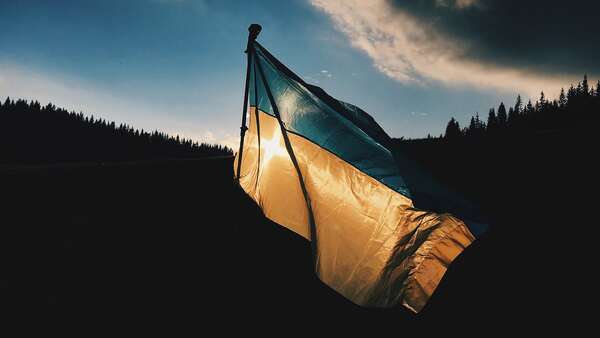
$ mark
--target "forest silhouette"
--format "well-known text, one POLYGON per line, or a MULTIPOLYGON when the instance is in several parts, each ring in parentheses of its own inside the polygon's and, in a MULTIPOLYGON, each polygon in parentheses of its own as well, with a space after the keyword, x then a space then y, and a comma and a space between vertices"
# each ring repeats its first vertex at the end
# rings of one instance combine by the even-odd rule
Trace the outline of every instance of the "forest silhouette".
POLYGON ((585 186, 592 175, 587 172, 589 166, 586 162, 594 151, 594 136, 600 117, 600 80, 595 88, 588 84, 588 80, 586 75, 576 86, 571 85, 567 92, 563 89, 558 99, 549 100, 542 91, 537 101, 524 103, 519 94, 514 105, 509 107, 501 102, 497 109, 490 108, 486 122, 477 114, 471 118, 468 126, 462 128, 454 117, 450 120, 443 135, 418 139, 393 138, 391 149, 397 159, 409 157, 420 165, 421 169, 445 185, 467 197, 482 207, 493 223, 514 222, 512 214, 529 214, 528 208, 548 208, 552 203, 543 204, 542 192, 547 191, 549 197, 555 193, 552 189, 560 189, 560 195, 582 196, 578 188, 585 186), (508 204, 513 209, 507 213, 508 204), (513 203, 518 197, 519 203, 513 203))
POLYGON ((202 143, 156 131, 150 132, 136 129, 126 124, 116 124, 94 116, 58 108, 50 103, 42 107, 38 101, 12 100, 8 96, 4 103, 0 102, 0 164, 26 164, 101 161, 112 162, 175 158, 193 158, 224 155, 232 155, 232 150, 225 146, 202 143))
POLYGON ((457 120, 453 117, 448 123, 444 135, 439 137, 451 142, 462 140, 472 142, 479 141, 483 138, 499 138, 519 135, 529 133, 533 134, 585 127, 589 126, 590 122, 597 120, 600 107, 600 80, 595 88, 588 83, 587 75, 584 75, 583 81, 579 82, 576 87, 571 85, 567 92, 562 88, 558 99, 549 100, 542 91, 538 100, 533 104, 530 99, 526 104, 518 94, 514 106, 507 108, 502 101, 497 109, 490 108, 486 122, 477 114, 472 116, 468 126, 461 128, 457 120))
MULTIPOLYGON (((202 143, 156 131, 150 132, 136 129, 126 124, 117 125, 113 122, 56 107, 52 103, 42 106, 38 101, 14 100, 7 97, 4 103, 0 102, 0 147, 3 155, 0 159, 0 164, 19 163, 24 164, 90 161, 124 161, 148 159, 193 158, 234 154, 233 150, 221 145, 202 143)), ((581 128, 586 129, 597 122, 600 109, 600 80, 595 87, 589 85, 586 75, 583 80, 566 91, 562 89, 558 99, 549 100, 542 91, 539 98, 534 104, 530 100, 525 104, 519 94, 513 106, 507 107, 502 101, 497 108, 490 108, 486 120, 477 113, 471 117, 469 125, 462 128, 454 117, 449 121, 444 134, 437 137, 428 136, 423 139, 396 139, 391 148, 396 151, 400 142, 402 148, 426 144, 438 146, 452 144, 456 147, 466 148, 475 143, 495 143, 528 135, 562 132, 581 128)))

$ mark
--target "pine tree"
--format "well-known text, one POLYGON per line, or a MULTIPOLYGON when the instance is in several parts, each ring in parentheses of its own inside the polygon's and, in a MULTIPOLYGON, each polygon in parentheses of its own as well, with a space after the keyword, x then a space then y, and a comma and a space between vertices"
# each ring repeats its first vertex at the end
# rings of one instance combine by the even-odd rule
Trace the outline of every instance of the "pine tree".
POLYGON ((547 103, 544 92, 542 90, 540 97, 540 101, 539 99, 540 105, 543 109, 547 103))
POLYGON ((506 127, 507 121, 507 114, 505 106, 503 102, 502 101, 498 108, 497 119, 499 128, 503 128, 506 127))
POLYGON ((561 108, 565 108, 565 107, 567 103, 567 99, 564 90, 564 88, 561 88, 561 91, 559 97, 559 101, 558 101, 560 109, 561 108))
POLYGON ((587 74, 585 74, 584 77, 581 87, 582 89, 581 88, 582 95, 587 96, 590 94, 589 86, 588 83, 587 74))
POLYGON ((497 118, 495 112, 494 108, 491 108, 489 111, 488 115, 487 128, 488 132, 491 133, 495 132, 498 126, 497 118))
POLYGON ((458 121, 457 122, 453 116, 448 123, 445 133, 445 138, 450 140, 454 140, 459 139, 462 135, 461 129, 459 124, 458 121))
POLYGON ((527 105, 526 107, 526 111, 527 109, 528 113, 532 113, 533 111, 533 106, 531 100, 529 100, 527 105))
POLYGON ((518 115, 517 110, 512 107, 508 109, 509 110, 507 123, 509 128, 513 128, 517 125, 518 115))
POLYGON ((576 96, 576 89, 571 85, 567 93, 567 104, 572 103, 572 99, 576 96))
POLYGON ((474 116, 472 116, 470 120, 470 123, 467 129, 467 136, 473 136, 475 133, 477 128, 476 121, 474 116))
POLYGON ((514 110, 517 114, 521 113, 522 109, 522 100, 520 94, 518 94, 517 98, 515 103, 514 110))
POLYGON ((530 122, 535 110, 531 100, 529 100, 528 103, 525 108, 523 115, 523 119, 524 121, 527 127, 530 122))
POLYGON ((483 136, 485 131, 486 126, 484 122, 480 119, 478 112, 476 112, 476 121, 477 131, 476 135, 479 136, 483 136))

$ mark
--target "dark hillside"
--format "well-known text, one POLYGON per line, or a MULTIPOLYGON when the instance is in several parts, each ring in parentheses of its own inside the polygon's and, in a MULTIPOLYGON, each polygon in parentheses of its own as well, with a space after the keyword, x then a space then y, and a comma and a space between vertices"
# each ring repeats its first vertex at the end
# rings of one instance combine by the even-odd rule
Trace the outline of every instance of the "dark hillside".
MULTIPOLYGON (((362 309, 350 303, 319 282, 312 271, 310 247, 303 239, 264 218, 258 208, 232 181, 232 158, 206 160, 185 160, 131 164, 36 167, 3 170, 0 174, 4 193, 10 196, 0 229, 1 275, 0 304, 12 306, 40 307, 48 314, 67 311, 69 318, 97 323, 99 318, 108 314, 113 318, 126 317, 129 325, 135 326, 136 320, 166 322, 183 321, 186 329, 209 324, 218 319, 234 320, 240 324, 266 325, 266 320, 280 324, 301 322, 308 313, 323 322, 356 325, 397 325, 414 317, 401 307, 390 310, 362 309)), ((467 312, 480 305, 482 294, 488 302, 497 303, 496 296, 485 292, 485 276, 478 273, 487 267, 480 262, 490 259, 491 248, 476 244, 457 262, 420 318, 436 320, 468 304, 467 312), (480 252, 475 258, 470 252, 480 252)))
MULTIPOLYGON (((157 329, 203 331, 209 327, 223 331, 254 328, 290 327, 307 320, 343 330, 367 329, 406 330, 423 322, 430 329, 467 320, 479 323, 533 323, 529 311, 536 311, 536 318, 562 318, 565 306, 574 306, 579 299, 561 296, 564 277, 588 260, 573 262, 574 248, 577 256, 589 255, 588 239, 577 235, 576 229, 586 225, 571 217, 573 207, 562 198, 555 198, 555 188, 543 183, 554 171, 539 180, 530 181, 526 178, 512 184, 522 189, 510 199, 503 191, 491 201, 499 203, 493 230, 469 247, 451 267, 427 307, 416 317, 401 307, 388 310, 366 309, 355 306, 319 282, 312 271, 310 245, 301 238, 264 218, 258 208, 232 181, 232 158, 101 165, 49 166, 3 169, 0 175, 4 194, 11 198, 5 203, 0 234, 1 277, 0 303, 15 311, 21 307, 41 309, 46 315, 60 315, 67 325, 84 324, 85 328, 123 325, 138 332, 153 332, 157 329), (222 327, 220 321, 232 323, 222 327)), ((464 165, 455 160, 450 176, 464 165)), ((497 195, 491 189, 486 196, 497 195)))

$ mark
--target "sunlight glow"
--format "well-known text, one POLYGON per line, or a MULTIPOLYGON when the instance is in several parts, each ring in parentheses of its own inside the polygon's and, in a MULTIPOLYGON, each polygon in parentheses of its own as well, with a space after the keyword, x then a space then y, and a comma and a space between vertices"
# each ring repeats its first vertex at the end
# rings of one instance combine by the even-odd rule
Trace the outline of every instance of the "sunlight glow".
POLYGON ((279 105, 280 111, 282 115, 282 120, 287 121, 293 116, 292 113, 296 111, 298 107, 297 100, 298 97, 296 93, 288 89, 285 93, 281 96, 279 105))
POLYGON ((275 157, 279 156, 283 156, 287 154, 281 133, 279 127, 276 127, 272 137, 268 139, 266 138, 261 140, 261 151, 263 154, 263 158, 261 162, 261 167, 267 166, 271 160, 275 157))

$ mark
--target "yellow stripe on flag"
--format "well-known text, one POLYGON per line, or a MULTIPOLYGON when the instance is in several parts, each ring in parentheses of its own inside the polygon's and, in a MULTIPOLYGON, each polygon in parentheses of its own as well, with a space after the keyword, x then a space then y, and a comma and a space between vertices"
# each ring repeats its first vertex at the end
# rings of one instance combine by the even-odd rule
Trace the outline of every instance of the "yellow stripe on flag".
MULTIPOLYGON (((301 170, 313 210, 317 231, 317 274, 324 283, 359 305, 389 307, 400 303, 415 312, 420 311, 436 288, 450 263, 473 241, 474 237, 463 222, 447 214, 436 214, 415 209, 411 200, 395 191, 302 136, 288 132, 289 139, 301 170)), ((258 203, 266 217, 308 239, 310 235, 306 203, 300 187, 296 171, 286 150, 278 121, 275 117, 251 107, 249 128, 245 135, 240 180, 241 187, 258 203), (258 140, 257 115, 260 128, 260 150, 258 140)), ((237 168, 237 156, 233 168, 237 168)))

